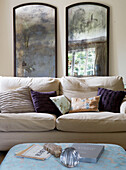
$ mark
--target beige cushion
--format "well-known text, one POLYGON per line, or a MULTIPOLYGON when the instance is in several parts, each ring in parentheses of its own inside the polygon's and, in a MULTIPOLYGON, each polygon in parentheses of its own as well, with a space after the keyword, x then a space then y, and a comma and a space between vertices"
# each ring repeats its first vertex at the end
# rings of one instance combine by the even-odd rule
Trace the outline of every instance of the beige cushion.
POLYGON ((123 101, 120 107, 120 113, 125 113, 126 115, 126 101, 123 101))
POLYGON ((123 82, 122 77, 118 76, 109 76, 107 77, 87 77, 83 78, 67 77, 63 77, 61 80, 61 87, 60 85, 61 94, 63 94, 69 99, 71 99, 73 97, 81 98, 92 97, 97 95, 98 89, 100 87, 109 89, 114 90, 124 90, 124 86, 123 82))
POLYGON ((25 131, 29 132, 36 131, 46 131, 51 130, 55 128, 55 123, 56 117, 53 115, 45 113, 37 113, 34 112, 30 113, 23 113, 14 114, 16 113, 8 114, 0 114, 0 131, 10 132, 13 131, 25 131))
POLYGON ((13 90, 6 91, 2 92, 0 92, 0 104, 1 112, 4 113, 11 113, 28 112, 33 112, 34 110, 34 109, 31 98, 30 91, 29 87, 23 87, 13 90))
POLYGON ((82 113, 71 113, 64 115, 61 116, 57 118, 56 122, 56 126, 58 130, 72 132, 121 132, 126 131, 126 114, 115 113, 107 112, 87 112, 82 113))
POLYGON ((78 98, 72 98, 71 101, 71 111, 70 109, 69 113, 88 111, 99 111, 98 108, 98 107, 100 96, 94 96, 96 97, 86 98, 82 98, 84 99, 78 98))
POLYGON ((54 78, 46 78, 44 77, 40 78, 36 77, 38 78, 34 78, 26 77, 28 78, 20 77, 0 77, 0 92, 3 91, 1 92, 8 90, 14 89, 24 86, 28 86, 32 89, 36 91, 43 92, 56 91, 58 96, 59 93, 59 80, 54 78))

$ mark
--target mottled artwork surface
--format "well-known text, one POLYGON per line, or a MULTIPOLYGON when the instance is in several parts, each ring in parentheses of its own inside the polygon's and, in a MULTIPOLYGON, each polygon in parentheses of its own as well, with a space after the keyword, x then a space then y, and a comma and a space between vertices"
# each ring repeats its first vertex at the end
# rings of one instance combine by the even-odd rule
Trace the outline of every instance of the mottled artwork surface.
POLYGON ((56 11, 55 7, 52 7, 48 5, 42 4, 27 4, 29 5, 25 5, 19 6, 14 8, 14 27, 15 49, 15 76, 25 77, 29 76, 30 77, 55 77, 56 75, 56 26, 55 19, 56 11))
POLYGON ((108 10, 109 8, 103 5, 90 3, 82 3, 73 5, 67 7, 67 45, 67 75, 74 76, 103 75, 107 75, 108 73, 108 10))

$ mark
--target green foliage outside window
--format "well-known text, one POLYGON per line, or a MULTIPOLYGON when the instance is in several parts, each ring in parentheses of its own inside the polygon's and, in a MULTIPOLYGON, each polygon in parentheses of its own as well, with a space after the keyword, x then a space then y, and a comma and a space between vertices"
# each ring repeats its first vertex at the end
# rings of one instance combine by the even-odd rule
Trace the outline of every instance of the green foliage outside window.
POLYGON ((77 76, 92 75, 94 74, 95 60, 96 56, 95 55, 95 48, 89 48, 87 49, 82 50, 84 51, 80 51, 74 52, 76 51, 69 53, 68 54, 68 75, 71 76, 77 76))

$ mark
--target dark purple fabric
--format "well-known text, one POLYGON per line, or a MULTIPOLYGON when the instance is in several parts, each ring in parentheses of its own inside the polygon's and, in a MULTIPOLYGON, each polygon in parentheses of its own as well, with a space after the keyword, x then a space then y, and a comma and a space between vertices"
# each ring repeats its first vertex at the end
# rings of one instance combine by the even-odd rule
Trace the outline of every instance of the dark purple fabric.
POLYGON ((118 113, 120 113, 120 106, 124 97, 125 97, 125 92, 123 91, 114 91, 102 88, 98 88, 98 94, 96 94, 101 96, 100 98, 99 107, 99 111, 108 111, 118 113))
POLYGON ((55 105, 50 99, 49 97, 53 97, 57 96, 56 91, 46 92, 39 92, 31 90, 31 95, 33 103, 34 108, 36 112, 43 113, 48 113, 55 114, 57 117, 61 115, 61 113, 57 107, 55 105))

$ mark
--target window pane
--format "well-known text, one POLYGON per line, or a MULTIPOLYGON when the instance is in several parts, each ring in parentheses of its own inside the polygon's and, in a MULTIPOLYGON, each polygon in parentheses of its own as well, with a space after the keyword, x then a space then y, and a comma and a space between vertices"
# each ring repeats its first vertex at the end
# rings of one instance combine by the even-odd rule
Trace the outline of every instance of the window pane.
POLYGON ((88 48, 81 51, 72 51, 68 53, 68 75, 75 76, 93 75, 94 75, 95 63, 96 56, 95 53, 95 48, 88 48))

